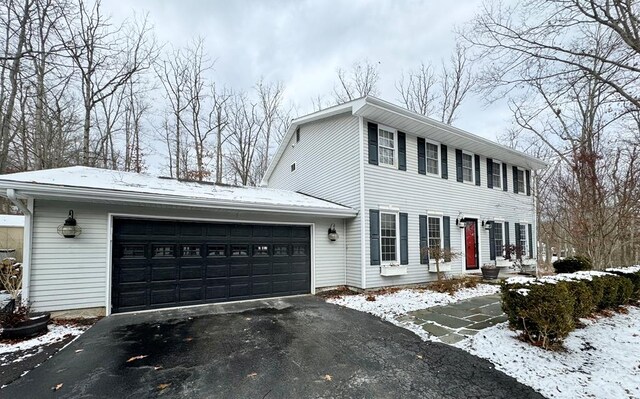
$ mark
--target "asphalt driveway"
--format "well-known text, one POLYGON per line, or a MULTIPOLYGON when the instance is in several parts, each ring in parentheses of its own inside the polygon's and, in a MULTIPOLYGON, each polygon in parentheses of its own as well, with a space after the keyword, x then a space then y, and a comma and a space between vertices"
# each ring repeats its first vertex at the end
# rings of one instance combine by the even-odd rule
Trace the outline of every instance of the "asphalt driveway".
POLYGON ((1 397, 30 398, 62 397, 67 398, 145 398, 149 397, 186 398, 342 398, 346 397, 363 398, 542 398, 538 393, 493 368, 490 363, 445 344, 423 342, 414 334, 367 314, 326 303, 319 298, 308 296, 287 299, 115 316, 103 319, 77 340, 42 365, 0 391, 1 397))

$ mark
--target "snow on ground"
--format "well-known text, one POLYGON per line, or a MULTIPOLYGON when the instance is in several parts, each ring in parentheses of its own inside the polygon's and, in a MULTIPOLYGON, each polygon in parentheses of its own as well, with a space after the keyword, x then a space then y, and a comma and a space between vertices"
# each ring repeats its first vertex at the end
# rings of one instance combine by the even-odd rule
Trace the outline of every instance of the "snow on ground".
POLYGON ((520 382, 530 386, 549 398, 640 398, 640 307, 628 307, 628 314, 616 314, 610 318, 602 317, 592 320, 583 320, 587 327, 573 331, 565 341, 566 352, 557 352, 547 351, 518 340, 517 333, 508 329, 507 322, 481 331, 474 336, 455 345, 473 354, 486 359, 495 364, 496 368, 515 378, 520 382))
POLYGON ((417 325, 407 320, 401 320, 401 317, 412 311, 450 304, 474 297, 497 294, 500 286, 487 284, 479 284, 473 288, 462 288, 453 295, 446 293, 440 293, 425 289, 405 289, 391 293, 375 295, 376 301, 367 301, 366 298, 371 294, 345 295, 328 299, 329 302, 374 315, 401 327, 408 329, 418 335, 424 340, 438 340, 417 325))
POLYGON ((7 364, 7 358, 12 358, 15 356, 9 356, 17 352, 25 352, 25 355, 10 361, 10 363, 18 362, 37 353, 39 351, 31 351, 32 349, 48 345, 62 341, 69 336, 77 337, 87 330, 89 326, 82 326, 58 324, 49 324, 47 333, 30 339, 14 343, 0 343, 0 366, 7 364))

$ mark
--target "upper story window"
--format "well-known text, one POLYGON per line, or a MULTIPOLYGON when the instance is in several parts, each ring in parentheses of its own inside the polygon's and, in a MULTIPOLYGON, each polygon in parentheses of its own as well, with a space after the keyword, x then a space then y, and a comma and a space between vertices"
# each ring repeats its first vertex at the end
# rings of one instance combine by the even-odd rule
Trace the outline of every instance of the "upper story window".
POLYGON ((525 174, 524 170, 518 169, 517 170, 517 189, 518 193, 524 193, 525 191, 525 174))
POLYGON ((492 183, 494 188, 501 188, 501 184, 502 180, 501 175, 501 164, 497 162, 493 162, 492 169, 492 183))
POLYGON ((378 130, 378 146, 379 164, 386 165, 395 166, 396 152, 396 132, 392 129, 380 126, 378 130))
POLYGON ((462 153, 462 173, 464 182, 474 182, 474 176, 473 155, 466 153, 462 153))
POLYGON ((427 173, 432 174, 439 175, 439 164, 440 166, 439 157, 439 147, 437 144, 426 142, 426 169, 427 173))
POLYGON ((383 262, 394 262, 398 260, 397 251, 397 214, 393 213, 384 213, 380 212, 380 232, 381 258, 383 262))

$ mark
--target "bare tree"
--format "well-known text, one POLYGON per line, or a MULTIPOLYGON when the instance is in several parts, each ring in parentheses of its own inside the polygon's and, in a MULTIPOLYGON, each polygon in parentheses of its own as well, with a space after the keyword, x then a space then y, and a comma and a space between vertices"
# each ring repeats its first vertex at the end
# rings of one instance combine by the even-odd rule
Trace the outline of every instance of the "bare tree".
POLYGON ((450 58, 448 65, 443 61, 440 81, 441 89, 440 108, 441 116, 440 120, 445 123, 450 124, 455 120, 458 109, 469 92, 473 87, 475 83, 475 78, 471 73, 466 53, 466 49, 457 43, 454 54, 450 58))
POLYGON ((362 62, 355 62, 348 71, 340 67, 337 71, 338 82, 334 88, 334 99, 336 103, 344 103, 362 97, 369 95, 378 95, 378 90, 377 86, 379 79, 379 73, 377 64, 373 64, 366 60, 362 62))
POLYGON ((256 175, 256 166, 260 161, 256 156, 256 152, 261 135, 264 121, 260 118, 259 111, 260 104, 249 102, 246 94, 241 93, 234 96, 232 106, 230 128, 229 144, 230 150, 227 155, 228 160, 235 177, 243 185, 256 185, 260 179, 256 175))
POLYGON ((405 76, 404 72, 396 84, 396 89, 401 96, 400 100, 405 107, 411 111, 427 116, 433 115, 436 111, 436 102, 438 97, 436 93, 436 88, 437 80, 433 68, 430 64, 421 63, 419 67, 414 71, 409 71, 405 76))
MULTIPOLYGON (((261 178, 268 166, 270 161, 270 149, 273 144, 273 135, 277 139, 282 135, 276 132, 279 120, 279 114, 281 110, 284 91, 284 86, 282 82, 268 83, 261 78, 255 87, 260 103, 263 122, 262 125, 262 151, 259 167, 261 171, 259 177, 261 178)), ((278 140, 275 144, 279 144, 278 140)))
POLYGON ((226 88, 218 89, 214 83, 211 87, 212 110, 215 115, 215 124, 216 140, 215 147, 216 169, 216 176, 215 180, 216 184, 223 184, 224 159, 224 145, 229 137, 226 131, 230 121, 230 104, 234 96, 232 92, 226 88))

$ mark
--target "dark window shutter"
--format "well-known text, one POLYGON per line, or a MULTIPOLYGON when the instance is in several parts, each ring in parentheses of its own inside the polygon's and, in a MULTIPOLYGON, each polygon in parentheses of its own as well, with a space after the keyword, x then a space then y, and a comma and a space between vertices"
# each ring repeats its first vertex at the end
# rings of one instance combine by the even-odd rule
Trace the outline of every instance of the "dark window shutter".
POLYGON ((420 264, 429 264, 428 253, 427 247, 428 249, 427 225, 427 216, 423 215, 419 215, 419 223, 420 255, 420 264))
POLYGON ((515 244, 516 246, 520 246, 520 224, 518 223, 514 223, 515 233, 515 244))
POLYGON ((426 163, 425 150, 426 152, 425 145, 425 139, 423 138, 418 137, 417 140, 418 163, 418 173, 421 174, 426 174, 426 163))
POLYGON ((378 165, 378 125, 369 121, 368 126, 368 147, 369 163, 371 164, 378 165))
POLYGON ((380 237, 379 214, 379 210, 370 210, 370 257, 371 265, 380 265, 380 237))
POLYGON ((513 188, 514 193, 518 194, 518 168, 515 166, 512 167, 513 176, 514 190, 513 188))
POLYGON ((493 188, 493 159, 491 158, 487 158, 487 187, 489 188, 493 188))
POLYGON ((496 258, 495 237, 495 227, 496 227, 495 223, 492 223, 491 229, 489 231, 489 235, 490 255, 490 260, 495 260, 496 258))
POLYGON ((448 153, 447 146, 443 144, 441 144, 441 177, 444 179, 448 179, 448 153))
POLYGON ((450 252, 451 248, 450 225, 450 217, 448 216, 443 216, 442 220, 443 226, 443 241, 445 252, 445 262, 447 262, 451 261, 451 257, 447 255, 447 252, 450 252))
POLYGON ((481 180, 480 163, 480 156, 478 155, 474 155, 475 167, 475 184, 478 186, 482 185, 481 184, 481 180))
POLYGON ((525 172, 525 176, 526 182, 525 180, 526 190, 526 195, 529 196, 531 195, 531 187, 530 182, 531 174, 529 170, 526 170, 525 172))
POLYGON ((398 169, 401 170, 406 171, 406 134, 402 132, 397 132, 398 138, 398 169))
POLYGON ((508 245, 510 244, 509 227, 509 222, 504 222, 504 233, 505 231, 504 238, 504 245, 508 245))
POLYGON ((503 187, 503 191, 508 191, 508 184, 507 169, 507 165, 508 164, 504 163, 502 165, 502 173, 503 187))
POLYGON ((529 252, 529 258, 533 258, 534 253, 533 240, 532 228, 532 224, 528 224, 528 232, 529 252))
POLYGON ((455 150, 456 156, 456 178, 458 182, 463 182, 462 161, 462 150, 458 149, 455 150))
POLYGON ((408 213, 400 213, 399 216, 400 238, 400 265, 406 265, 409 263, 408 260, 408 213))

